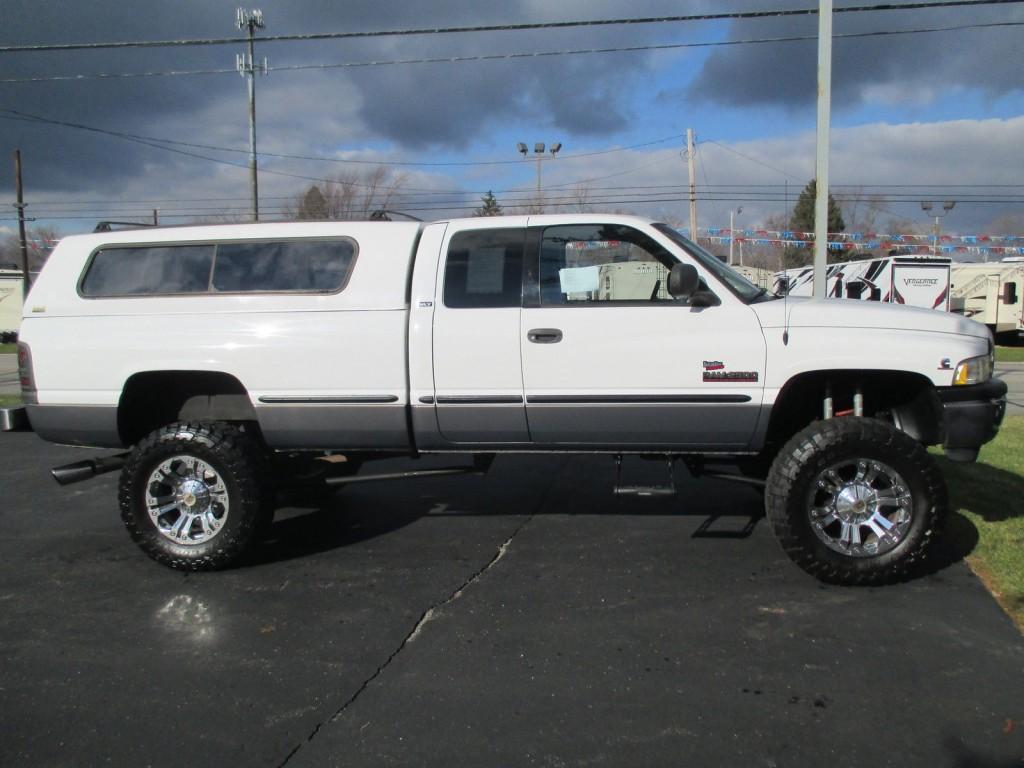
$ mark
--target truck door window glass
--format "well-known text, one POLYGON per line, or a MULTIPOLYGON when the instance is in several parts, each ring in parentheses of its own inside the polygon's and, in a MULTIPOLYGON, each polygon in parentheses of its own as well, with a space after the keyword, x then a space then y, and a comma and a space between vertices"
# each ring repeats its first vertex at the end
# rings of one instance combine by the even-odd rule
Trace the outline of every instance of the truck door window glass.
POLYGON ((321 241, 295 241, 236 243, 220 243, 217 248, 212 284, 214 290, 224 292, 333 292, 340 290, 347 281, 354 261, 356 247, 350 240, 321 241))
POLYGON ((574 305, 625 301, 670 302, 674 300, 667 290, 668 274, 675 261, 667 251, 648 236, 637 230, 622 225, 593 225, 552 226, 544 230, 540 259, 541 305, 574 305))
POLYGON ((480 308, 517 307, 521 306, 522 282, 522 266, 525 232, 522 228, 498 230, 471 230, 458 233, 451 238, 444 274, 444 305, 451 308, 480 308))
POLYGON ((112 248, 98 250, 93 257, 81 286, 82 295, 89 297, 110 297, 144 295, 201 293, 207 291, 214 251, 214 245, 185 245, 175 246, 112 248))

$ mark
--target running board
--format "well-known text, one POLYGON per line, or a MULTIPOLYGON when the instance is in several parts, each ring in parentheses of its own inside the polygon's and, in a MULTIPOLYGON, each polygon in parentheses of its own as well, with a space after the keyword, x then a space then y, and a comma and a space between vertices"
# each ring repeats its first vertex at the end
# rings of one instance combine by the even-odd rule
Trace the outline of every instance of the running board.
POLYGON ((485 475, 489 469, 494 459, 494 454, 486 454, 474 457, 474 462, 472 466, 438 468, 436 469, 362 475, 340 476, 327 478, 324 482, 328 485, 348 485, 356 483, 424 478, 457 475, 485 475))
POLYGON ((96 476, 114 471, 122 468, 128 456, 128 452, 110 456, 93 458, 51 469, 51 475, 60 485, 64 486, 90 479, 96 476))
POLYGON ((616 497, 629 496, 635 496, 645 498, 652 498, 659 497, 664 498, 676 496, 676 489, 674 479, 674 458, 667 457, 669 484, 665 485, 623 485, 621 483, 622 454, 617 454, 615 458, 616 472, 613 493, 616 497))

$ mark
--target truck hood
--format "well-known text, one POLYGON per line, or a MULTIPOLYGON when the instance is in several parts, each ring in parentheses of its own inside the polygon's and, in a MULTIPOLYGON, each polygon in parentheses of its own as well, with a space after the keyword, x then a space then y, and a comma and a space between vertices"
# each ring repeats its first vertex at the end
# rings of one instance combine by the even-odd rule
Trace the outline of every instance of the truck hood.
POLYGON ((990 333, 985 325, 958 315, 942 311, 854 299, 815 299, 791 297, 751 305, 764 328, 781 327, 785 324, 785 314, 789 316, 789 327, 846 328, 864 328, 921 331, 989 338, 990 333))

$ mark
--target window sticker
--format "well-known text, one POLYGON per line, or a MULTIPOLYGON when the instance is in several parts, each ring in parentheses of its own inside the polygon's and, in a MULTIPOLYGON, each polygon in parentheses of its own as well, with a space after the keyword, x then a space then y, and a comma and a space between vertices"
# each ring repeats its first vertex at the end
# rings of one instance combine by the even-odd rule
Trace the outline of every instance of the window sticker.
POLYGON ((560 289, 563 294, 567 294, 594 291, 598 290, 600 282, 600 265, 586 267, 564 268, 559 270, 560 289))

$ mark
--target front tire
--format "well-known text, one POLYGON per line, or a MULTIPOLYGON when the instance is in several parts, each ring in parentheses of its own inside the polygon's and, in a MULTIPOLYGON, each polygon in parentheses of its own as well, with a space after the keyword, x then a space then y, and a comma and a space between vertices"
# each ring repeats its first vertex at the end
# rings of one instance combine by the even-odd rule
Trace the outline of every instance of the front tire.
POLYGON ((795 435, 778 454, 769 473, 766 490, 766 513, 778 540, 793 562, 824 582, 854 585, 884 584, 905 578, 918 561, 923 560, 947 513, 948 497, 945 482, 936 464, 921 444, 887 423, 869 418, 845 417, 816 422, 795 435))
POLYGON ((122 471, 119 495, 122 520, 134 541, 153 559, 172 568, 194 571, 220 569, 236 565, 253 545, 272 512, 269 491, 265 484, 265 453, 253 432, 241 426, 219 423, 175 423, 154 431, 134 448, 122 471))

